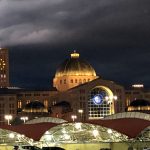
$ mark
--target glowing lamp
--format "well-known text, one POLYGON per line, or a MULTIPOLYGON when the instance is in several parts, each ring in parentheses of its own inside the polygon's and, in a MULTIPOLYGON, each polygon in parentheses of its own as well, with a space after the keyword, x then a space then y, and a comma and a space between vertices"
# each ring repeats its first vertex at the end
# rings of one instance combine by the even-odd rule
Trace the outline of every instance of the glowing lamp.
POLYGON ((93 98, 93 100, 94 104, 99 105, 101 105, 103 101, 103 96, 101 95, 95 95, 93 98))

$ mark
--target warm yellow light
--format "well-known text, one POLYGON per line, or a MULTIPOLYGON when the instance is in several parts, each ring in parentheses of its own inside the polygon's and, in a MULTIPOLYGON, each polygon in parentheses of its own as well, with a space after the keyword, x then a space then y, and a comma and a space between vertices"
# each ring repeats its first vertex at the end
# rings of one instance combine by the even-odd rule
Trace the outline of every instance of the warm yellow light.
POLYGON ((76 115, 72 115, 71 117, 73 121, 73 123, 76 118, 77 120, 77 116, 76 115))
POLYGON ((78 54, 75 50, 71 55, 71 58, 79 58, 80 54, 79 56, 79 52, 78 54))
POLYGON ((16 137, 21 138, 21 135, 19 134, 16 135, 18 136, 16 137))
POLYGON ((112 97, 115 99, 113 100, 117 100, 118 99, 117 96, 112 97))
POLYGON ((75 123, 75 128, 79 130, 81 129, 81 123, 75 123))
POLYGON ((84 112, 82 111, 84 110, 80 109, 77 111, 82 114, 84 112))
POLYGON ((64 134, 68 132, 63 128, 62 133, 64 133, 64 134))
POLYGON ((110 99, 109 98, 107 95, 105 98, 106 101, 110 99))
POLYGON ((9 138, 14 138, 16 136, 12 133, 10 133, 9 136, 9 138))
POLYGON ((7 119, 11 120, 12 118, 12 116, 10 115, 5 115, 5 119, 6 119, 9 120, 7 119))
POLYGON ((71 139, 70 138, 70 135, 66 134, 64 134, 64 138, 67 140, 71 139))
POLYGON ((28 117, 24 116, 24 117, 19 118, 24 121, 24 124, 27 119, 28 121, 28 117))
POLYGON ((96 130, 93 130, 93 133, 94 137, 98 136, 99 134, 98 130, 94 129, 96 130))
POLYGON ((113 132, 111 131, 113 130, 109 129, 106 131, 110 134, 113 132))
POLYGON ((5 115, 5 118, 8 122, 8 126, 10 123, 9 124, 10 120, 12 120, 12 115, 5 115))

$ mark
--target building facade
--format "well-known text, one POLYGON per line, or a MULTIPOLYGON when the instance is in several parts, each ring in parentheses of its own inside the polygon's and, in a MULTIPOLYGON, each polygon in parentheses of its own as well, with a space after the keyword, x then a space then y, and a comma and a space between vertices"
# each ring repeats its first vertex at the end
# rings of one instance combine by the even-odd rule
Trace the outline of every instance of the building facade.
POLYGON ((14 91, 8 91, 7 89, 5 90, 1 90, 0 93, 0 125, 4 124, 5 122, 7 125, 8 119, 6 119, 6 115, 7 116, 11 114, 12 118, 16 117, 17 113, 17 97, 16 93, 12 92, 14 91))
POLYGON ((126 90, 125 94, 126 96, 126 110, 129 111, 139 111, 143 112, 150 113, 150 90, 146 89, 145 89, 143 84, 134 84, 136 85, 132 85, 132 87, 130 89, 126 90))
MULTIPOLYGON (((8 89, 0 88, 0 118, 1 124, 8 123, 4 116, 10 114, 15 118, 16 117, 26 116, 30 119, 41 116, 40 110, 44 110, 44 115, 47 116, 62 118, 68 120, 74 120, 83 121, 103 118, 110 115, 121 112, 124 112, 134 98, 135 91, 137 96, 143 96, 150 100, 149 94, 150 92, 146 92, 142 89, 134 90, 125 90, 123 86, 116 83, 112 81, 106 80, 96 75, 96 72, 92 66, 87 62, 81 59, 79 53, 73 52, 70 58, 66 59, 57 69, 53 80, 53 89, 32 90, 26 89, 14 89, 6 88, 8 89), (35 104, 39 104, 36 107, 35 104)), ((8 74, 9 70, 7 63, 8 63, 8 55, 8 50, 4 58, 3 56, 4 63, 7 62, 6 65, 1 65, 3 73, 8 74), (7 69, 4 72, 3 69, 7 69)), ((10 84, 7 84, 7 86, 0 86, 2 87, 6 87, 10 84)))
POLYGON ((9 87, 9 62, 8 49, 4 48, 0 48, 0 87, 2 88, 9 87))

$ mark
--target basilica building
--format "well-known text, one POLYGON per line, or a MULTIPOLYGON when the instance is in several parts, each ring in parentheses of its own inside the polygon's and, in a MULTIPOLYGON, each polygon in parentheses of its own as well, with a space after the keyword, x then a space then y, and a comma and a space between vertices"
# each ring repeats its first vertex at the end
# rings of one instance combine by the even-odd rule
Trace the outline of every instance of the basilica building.
MULTIPOLYGON (((125 90, 123 86, 116 83, 112 81, 106 80, 97 75, 95 69, 87 61, 80 59, 80 54, 74 51, 65 61, 61 63, 57 69, 53 79, 53 89, 32 90, 27 89, 13 88, 8 87, 8 79, 6 84, 0 82, 2 88, 0 90, 0 123, 2 124, 6 123, 5 115, 11 115, 13 118, 26 116, 31 119, 43 116, 47 116, 56 117, 68 120, 76 120, 83 121, 103 118, 109 115, 125 111, 132 101, 135 100, 135 95, 130 91, 125 90)), ((147 93, 147 99, 150 100, 150 92, 147 93)), ((4 67, 10 70, 6 63, 4 67)), ((1 68, 5 64, 1 61, 1 68)), ((136 98, 140 95, 136 94, 136 98)), ((5 57, 8 57, 6 52, 5 57)))
MULTIPOLYGON (((96 72, 92 66, 87 62, 81 59, 79 53, 73 52, 70 57, 63 62, 56 71, 55 78, 54 76, 53 84, 56 88, 58 92, 58 97, 57 102, 62 102, 60 101, 64 100, 70 104, 74 114, 75 114, 82 113, 82 117, 86 120, 89 119, 97 119, 105 117, 105 116, 124 111, 124 105, 125 93, 124 88, 120 85, 119 85, 114 82, 102 79, 102 78, 96 75, 96 72), (79 111, 82 110, 81 112, 79 111)), ((81 118, 81 114, 80 115, 81 118)))

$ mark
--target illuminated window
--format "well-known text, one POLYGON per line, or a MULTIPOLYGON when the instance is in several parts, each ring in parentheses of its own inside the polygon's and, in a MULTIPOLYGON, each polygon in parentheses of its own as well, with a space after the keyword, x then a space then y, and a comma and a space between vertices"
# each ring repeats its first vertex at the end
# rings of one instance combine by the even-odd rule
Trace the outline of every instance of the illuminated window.
POLYGON ((21 100, 18 100, 18 108, 22 108, 22 104, 21 100))
POLYGON ((44 100, 44 106, 48 108, 48 100, 44 100))
POLYGON ((88 112, 90 119, 95 118, 102 118, 108 115, 110 115, 111 111, 111 105, 109 104, 104 100, 107 95, 108 97, 108 93, 104 90, 100 88, 94 88, 91 92, 90 90, 88 101, 88 112))
POLYGON ((56 101, 54 101, 53 100, 52 105, 55 105, 56 103, 56 101))
POLYGON ((27 99, 26 104, 30 103, 30 100, 28 100, 27 99))

